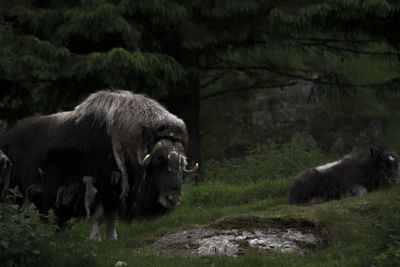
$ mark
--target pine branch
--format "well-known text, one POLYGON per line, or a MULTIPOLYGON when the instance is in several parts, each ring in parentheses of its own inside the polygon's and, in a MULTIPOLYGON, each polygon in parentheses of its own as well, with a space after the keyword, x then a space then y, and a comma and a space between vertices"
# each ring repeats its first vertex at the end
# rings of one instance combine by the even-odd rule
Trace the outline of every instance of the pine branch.
POLYGON ((299 42, 322 42, 339 43, 343 43, 362 44, 369 44, 378 43, 383 40, 375 39, 345 39, 325 38, 295 38, 294 40, 298 41, 299 42))
POLYGON ((320 41, 304 41, 299 43, 303 46, 315 47, 319 47, 333 51, 347 52, 355 54, 363 55, 382 56, 396 56, 396 57, 400 56, 400 53, 392 52, 387 51, 387 52, 370 51, 366 50, 358 49, 357 46, 349 47, 351 46, 344 46, 334 45, 329 42, 331 41, 318 40, 320 41))
POLYGON ((292 86, 298 83, 296 82, 298 81, 285 82, 287 83, 281 82, 271 83, 271 81, 265 81, 261 82, 256 82, 251 85, 239 87, 232 90, 231 88, 228 89, 215 92, 202 97, 203 100, 222 95, 226 94, 243 92, 248 91, 256 90, 259 89, 261 90, 278 88, 288 86, 292 86))
POLYGON ((199 88, 200 90, 207 87, 212 84, 216 82, 224 77, 229 73, 231 72, 228 71, 226 72, 221 73, 223 74, 213 76, 211 79, 206 82, 202 84, 200 84, 199 88))
MULTIPOLYGON (((259 70, 277 74, 280 77, 284 77, 292 80, 286 85, 293 85, 293 79, 311 82, 315 83, 316 85, 327 86, 334 86, 338 88, 345 94, 345 89, 363 88, 376 89, 383 89, 393 91, 400 91, 400 76, 383 82, 371 83, 353 83, 350 81, 342 74, 333 72, 315 71, 300 69, 298 70, 294 68, 285 70, 279 68, 275 68, 270 65, 235 65, 233 61, 226 62, 228 66, 222 66, 208 67, 209 70, 223 70, 228 71, 239 70, 245 72, 259 71, 259 70), (319 74, 313 77, 308 74, 319 74), (304 74, 298 74, 300 73, 306 73, 304 74)), ((280 85, 273 85, 273 87, 277 87, 280 85)), ((286 84, 287 83, 282 83, 284 87, 286 84)), ((248 90, 251 90, 251 85, 248 90)))

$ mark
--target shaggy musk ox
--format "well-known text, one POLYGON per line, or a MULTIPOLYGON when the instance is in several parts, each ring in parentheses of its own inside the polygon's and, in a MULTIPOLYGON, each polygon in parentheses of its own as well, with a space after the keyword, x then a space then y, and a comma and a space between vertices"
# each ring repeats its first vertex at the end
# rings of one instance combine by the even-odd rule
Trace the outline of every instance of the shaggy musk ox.
POLYGON ((350 195, 358 195, 367 193, 367 192, 381 187, 393 185, 397 181, 398 159, 396 154, 392 151, 388 149, 382 148, 377 149, 371 148, 367 155, 358 154, 346 156, 340 160, 320 166, 303 170, 296 176, 290 184, 287 195, 289 203, 295 204, 304 203, 314 199, 319 200, 326 200, 337 199, 343 196, 350 195))
MULTIPOLYGON (((91 95, 72 111, 43 116, 30 117, 21 121, 0 138, 0 148, 12 166, 11 172, 0 175, 0 192, 4 192, 9 187, 18 186, 24 197, 22 207, 32 202, 43 212, 53 209, 61 224, 73 217, 88 217, 92 223, 91 239, 101 240, 99 228, 103 218, 107 222, 106 239, 117 239, 115 224, 117 217, 129 221, 138 216, 156 216, 180 204, 183 172, 194 172, 198 167, 197 163, 192 170, 187 170, 187 161, 184 153, 188 140, 185 123, 152 99, 126 91, 101 91, 91 95)), ((3 168, 6 173, 11 168, 3 168)))

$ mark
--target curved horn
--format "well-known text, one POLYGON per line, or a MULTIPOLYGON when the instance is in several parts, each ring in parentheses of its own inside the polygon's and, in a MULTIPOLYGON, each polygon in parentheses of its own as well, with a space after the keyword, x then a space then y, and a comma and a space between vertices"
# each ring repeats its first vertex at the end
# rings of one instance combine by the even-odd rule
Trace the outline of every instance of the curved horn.
POLYGON ((148 154, 143 158, 142 165, 144 166, 148 166, 148 165, 150 162, 151 158, 150 154, 148 154))
POLYGON ((184 172, 188 174, 193 173, 199 168, 199 164, 197 162, 194 167, 191 169, 190 170, 186 169, 186 166, 183 170, 184 172))

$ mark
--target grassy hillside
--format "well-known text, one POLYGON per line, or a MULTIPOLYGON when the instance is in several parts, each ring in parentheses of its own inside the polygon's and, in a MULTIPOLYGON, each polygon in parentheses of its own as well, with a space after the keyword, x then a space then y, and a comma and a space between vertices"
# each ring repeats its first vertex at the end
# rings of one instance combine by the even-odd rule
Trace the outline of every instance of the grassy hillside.
MULTIPOLYGON (((58 237, 57 246, 53 261, 53 266, 112 266, 118 261, 124 261, 130 266, 213 266, 269 266, 364 266, 376 263, 381 263, 387 266, 394 266, 395 262, 399 263, 399 258, 395 256, 399 249, 398 245, 391 248, 399 238, 399 232, 391 241, 389 234, 398 226, 400 187, 396 186, 392 189, 379 192, 375 192, 363 197, 350 198, 312 206, 303 206, 299 207, 286 205, 283 197, 260 200, 249 204, 220 206, 216 207, 191 207, 186 203, 168 215, 155 220, 135 222, 131 225, 120 223, 118 229, 120 238, 118 242, 105 241, 98 243, 91 241, 86 241, 85 237, 89 231, 89 225, 85 222, 78 223, 70 230, 58 237), (328 231, 329 241, 329 247, 306 256, 275 253, 264 253, 260 252, 235 258, 221 257, 206 257, 195 259, 191 259, 174 256, 159 256, 149 255, 143 250, 147 245, 163 235, 167 233, 196 226, 212 223, 221 218, 228 218, 241 216, 244 221, 246 217, 258 216, 263 217, 306 218, 323 226, 328 231)), ((186 193, 191 194, 190 188, 186 193)))
MULTIPOLYGON (((97 242, 86 240, 90 229, 89 223, 83 220, 74 223, 69 229, 50 237, 45 237, 39 247, 45 248, 45 253, 29 253, 33 261, 28 265, 51 266, 112 266, 119 261, 126 262, 130 266, 366 266, 370 265, 393 266, 400 263, 399 251, 400 233, 400 185, 358 197, 352 197, 320 204, 300 206, 288 205, 285 198, 286 188, 293 176, 301 169, 319 164, 333 159, 335 157, 322 154, 317 148, 300 137, 296 137, 280 148, 273 143, 252 151, 244 159, 207 163, 200 185, 194 186, 188 178, 183 189, 183 204, 165 216, 149 220, 138 220, 129 225, 121 222, 117 225, 119 240, 97 242), (323 233, 329 247, 306 255, 289 254, 254 251, 235 258, 210 256, 199 258, 185 258, 177 256, 150 255, 146 247, 165 234, 196 227, 205 227, 216 222, 235 225, 241 223, 252 225, 254 217, 268 219, 279 218, 289 223, 305 219, 316 224, 323 233)), ((7 251, 18 250, 9 243, 7 251)), ((4 238, 0 243, 4 248, 4 238)), ((36 243, 33 249, 39 249, 36 243)))

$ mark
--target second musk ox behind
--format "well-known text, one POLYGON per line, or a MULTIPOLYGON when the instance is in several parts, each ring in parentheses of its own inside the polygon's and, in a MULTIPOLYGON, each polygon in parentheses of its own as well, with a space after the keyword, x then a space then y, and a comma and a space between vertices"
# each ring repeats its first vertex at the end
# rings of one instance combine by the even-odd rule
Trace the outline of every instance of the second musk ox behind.
POLYGON ((371 148, 369 153, 365 154, 360 154, 348 155, 337 161, 313 168, 306 169, 300 172, 290 183, 287 195, 290 204, 298 204, 308 202, 313 200, 320 201, 325 201, 333 199, 338 199, 344 196, 347 196, 364 194, 372 190, 396 184, 398 176, 398 159, 396 153, 386 148, 378 148, 380 149, 371 148))
POLYGON ((5 192, 6 187, 18 186, 24 197, 23 206, 33 202, 42 213, 53 209, 61 224, 73 217, 88 217, 92 223, 91 239, 100 240, 100 224, 105 219, 107 224, 106 239, 117 239, 115 224, 117 217, 129 221, 138 216, 153 216, 164 212, 180 204, 182 179, 185 172, 193 172, 198 168, 197 164, 189 171, 185 154, 188 138, 185 124, 181 119, 170 113, 157 102, 142 95, 134 94, 128 91, 101 91, 91 95, 73 110, 45 116, 36 116, 24 119, 0 138, 0 148, 9 162, 7 172, 1 175, 0 192, 5 192))

